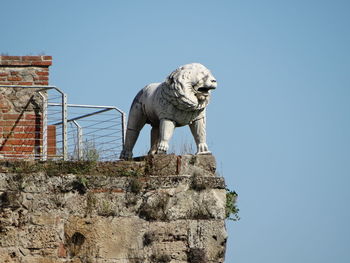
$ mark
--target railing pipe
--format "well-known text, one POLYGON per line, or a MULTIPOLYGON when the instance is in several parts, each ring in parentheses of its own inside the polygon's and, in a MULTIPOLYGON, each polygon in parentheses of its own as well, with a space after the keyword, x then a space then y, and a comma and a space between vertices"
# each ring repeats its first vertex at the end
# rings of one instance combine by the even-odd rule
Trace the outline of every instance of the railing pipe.
POLYGON ((64 161, 68 160, 68 152, 67 133, 67 95, 65 94, 63 94, 62 99, 62 132, 63 140, 62 144, 63 150, 63 159, 64 161))
POLYGON ((77 150, 78 160, 82 160, 83 156, 83 132, 82 128, 78 123, 78 122, 74 120, 72 121, 77 128, 77 150))
POLYGON ((48 105, 47 96, 43 94, 40 91, 38 92, 42 99, 43 103, 43 114, 42 118, 43 128, 43 139, 42 152, 41 159, 42 161, 46 161, 47 159, 47 147, 48 149, 47 140, 47 109, 48 105))

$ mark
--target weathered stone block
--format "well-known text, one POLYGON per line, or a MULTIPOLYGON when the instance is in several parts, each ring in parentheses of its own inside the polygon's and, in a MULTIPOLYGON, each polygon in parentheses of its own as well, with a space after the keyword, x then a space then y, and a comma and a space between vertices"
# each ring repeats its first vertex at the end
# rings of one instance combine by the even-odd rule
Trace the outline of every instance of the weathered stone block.
POLYGON ((152 175, 162 176, 179 175, 190 175, 211 176, 215 176, 216 166, 216 162, 214 156, 210 154, 206 155, 181 155, 179 156, 170 154, 168 155, 160 155, 146 156, 145 159, 147 164, 146 169, 146 173, 152 175))

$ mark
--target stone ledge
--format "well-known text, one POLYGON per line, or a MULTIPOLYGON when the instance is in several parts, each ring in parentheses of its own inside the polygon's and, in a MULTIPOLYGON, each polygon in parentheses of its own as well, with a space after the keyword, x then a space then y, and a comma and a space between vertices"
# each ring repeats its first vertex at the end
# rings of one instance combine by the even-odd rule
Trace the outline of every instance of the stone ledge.
POLYGON ((191 188, 195 190, 212 189, 225 189, 225 182, 223 177, 218 177, 186 175, 176 176, 176 175, 167 177, 163 176, 125 176, 121 177, 101 175, 75 175, 71 174, 67 175, 49 176, 41 172, 40 173, 23 176, 19 176, 16 174, 0 173, 0 191, 10 190, 11 191, 19 191, 26 193, 49 193, 54 189, 60 192, 72 192, 81 190, 85 191, 97 191, 97 189, 104 189, 100 191, 113 191, 116 189, 120 189, 123 191, 129 191, 132 183, 138 183, 140 186, 140 191, 152 191, 160 188, 164 189, 177 187, 180 185, 187 184, 191 188))
POLYGON ((187 175, 210 176, 216 176, 216 162, 214 156, 210 155, 184 155, 180 156, 168 154, 170 155, 159 155, 138 157, 131 161, 100 162, 94 163, 84 161, 60 162, 48 162, 44 163, 31 161, 26 162, 20 161, 0 161, 0 172, 7 173, 14 173, 27 174, 39 172, 44 172, 50 176, 55 175, 72 174, 120 176, 140 175, 151 176, 170 176, 187 175))
POLYGON ((25 67, 32 66, 47 67, 52 65, 52 56, 48 56, 44 55, 43 56, 39 55, 37 56, 0 56, 0 67, 11 67, 15 66, 25 67))

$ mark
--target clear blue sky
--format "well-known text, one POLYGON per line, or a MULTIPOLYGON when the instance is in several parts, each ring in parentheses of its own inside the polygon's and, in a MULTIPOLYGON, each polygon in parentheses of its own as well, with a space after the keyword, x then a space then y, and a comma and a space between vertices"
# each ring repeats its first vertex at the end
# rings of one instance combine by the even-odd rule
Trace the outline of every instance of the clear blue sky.
MULTIPOLYGON (((1 4, 1 31, 0 52, 16 55, 34 55, 42 53, 53 56, 53 65, 50 71, 50 83, 68 92, 70 103, 115 105, 128 112, 131 102, 137 91, 150 82, 162 81, 175 67, 192 62, 199 62, 207 66, 218 79, 218 89, 214 92, 208 110, 208 143, 217 160, 219 172, 225 177, 228 187, 238 192, 241 221, 227 223, 229 238, 226 262, 247 263, 265 262, 274 263, 350 263, 350 11, 350 0, 284 0, 176 1, 36 1, 3 0, 1 4)), ((144 153, 148 147, 147 128, 138 142, 135 155, 144 153)), ((176 131, 175 142, 193 140, 185 127, 176 131)))

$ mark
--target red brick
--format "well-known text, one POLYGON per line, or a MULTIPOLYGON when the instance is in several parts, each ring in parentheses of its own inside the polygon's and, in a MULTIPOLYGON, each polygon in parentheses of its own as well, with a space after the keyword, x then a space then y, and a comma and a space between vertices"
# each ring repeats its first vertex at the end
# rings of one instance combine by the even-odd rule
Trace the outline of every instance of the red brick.
POLYGON ((14 150, 16 152, 32 152, 34 151, 34 147, 16 147, 15 145, 14 150))
POLYGON ((56 147, 56 139, 49 139, 47 140, 48 146, 48 147, 52 147, 50 148, 56 147))
POLYGON ((23 127, 17 127, 10 126, 6 127, 3 127, 3 132, 11 133, 12 132, 23 132, 23 127))
POLYGON ((36 132, 37 131, 36 127, 32 126, 34 127, 21 127, 23 132, 36 132))
POLYGON ((0 81, 7 81, 7 78, 2 78, 1 76, 0 81))
POLYGON ((31 146, 35 145, 36 141, 35 139, 26 139, 28 140, 22 139, 8 139, 5 143, 6 145, 23 146, 31 146))
POLYGON ((4 114, 3 116, 3 120, 17 120, 21 118, 23 116, 20 114, 4 114))
POLYGON ((14 83, 8 82, 1 82, 1 85, 12 85, 14 83))
POLYGON ((36 74, 42 76, 48 76, 49 74, 49 72, 47 71, 37 71, 36 74))
POLYGON ((23 79, 21 77, 17 76, 13 77, 8 77, 8 81, 20 81, 23 79))
POLYGON ((12 137, 12 138, 23 139, 31 139, 36 138, 36 137, 35 133, 14 133, 12 137))
POLYGON ((42 60, 41 56, 23 56, 22 59, 22 61, 40 61, 42 60))
POLYGON ((18 75, 20 73, 17 71, 12 71, 11 70, 10 75, 18 75))
POLYGON ((28 140, 23 140, 23 141, 22 145, 27 146, 33 146, 41 143, 41 141, 37 139, 36 140, 30 139, 26 139, 28 140))
POLYGON ((17 61, 3 61, 2 60, 1 65, 6 66, 30 66, 31 64, 31 62, 17 61))
POLYGON ((40 125, 41 121, 40 120, 34 121, 36 120, 25 120, 27 121, 19 120, 21 121, 13 120, 0 120, 0 126, 6 127, 10 127, 17 126, 15 127, 24 126, 28 126, 32 127, 33 126, 38 126, 36 127, 40 128, 40 125))
POLYGON ((8 152, 13 151, 13 147, 11 146, 5 146, 1 145, 0 147, 0 151, 3 151, 8 152))
POLYGON ((2 60, 13 60, 11 61, 16 60, 20 60, 21 58, 21 56, 1 56, 2 60))
POLYGON ((33 82, 18 82, 18 85, 29 85, 27 86, 33 85, 33 82))
POLYGON ((26 120, 32 120, 41 119, 41 115, 35 114, 26 114, 25 117, 26 120))
POLYGON ((48 85, 48 81, 35 81, 34 84, 37 85, 48 85))
POLYGON ((15 125, 15 121, 8 121, 0 120, 0 126, 4 127, 7 126, 11 126, 15 125))
POLYGON ((8 76, 8 73, 6 73, 0 72, 0 77, 8 76))
POLYGON ((18 154, 15 152, 7 152, 7 151, 3 153, 7 160, 19 160, 17 159, 27 157, 26 155, 22 154, 18 154))
POLYGON ((58 257, 61 258, 66 258, 67 256, 67 252, 63 243, 60 243, 58 249, 58 257))
POLYGON ((50 79, 46 76, 40 76, 39 75, 38 80, 44 81, 48 81, 50 79))
MULTIPOLYGON (((0 137, 1 138, 2 138, 6 140, 13 138, 10 136, 13 134, 4 132, 3 133, 0 137)), ((6 141, 3 141, 2 144, 5 144, 6 141)))
POLYGON ((10 107, 10 105, 4 100, 0 100, 0 109, 9 109, 10 107))
MULTIPOLYGON (((29 120, 23 121, 25 120, 21 120, 19 121, 15 121, 15 123, 11 125, 13 126, 20 127, 18 126, 31 127, 35 127, 40 128, 40 122, 38 121, 33 120, 29 120)), ((8 126, 12 126, 10 125, 12 124, 8 125, 8 126)))
POLYGON ((34 61, 30 63, 32 64, 30 65, 37 66, 50 66, 52 65, 52 61, 34 61))
POLYGON ((47 136, 48 155, 51 156, 55 156, 56 154, 56 126, 52 125, 48 125, 47 136))
POLYGON ((103 188, 94 188, 96 189, 91 189, 91 192, 96 193, 103 193, 108 192, 121 193, 126 192, 122 189, 118 188, 111 189, 103 188))
POLYGON ((11 145, 21 146, 22 144, 22 140, 14 139, 10 138, 6 138, 8 139, 4 142, 4 145, 8 146, 11 145))
POLYGON ((52 56, 42 56, 42 60, 52 60, 52 56))
POLYGON ((23 132, 25 128, 32 129, 36 130, 34 129, 36 128, 30 127, 19 127, 10 126, 6 127, 3 127, 3 131, 6 132, 23 132))

